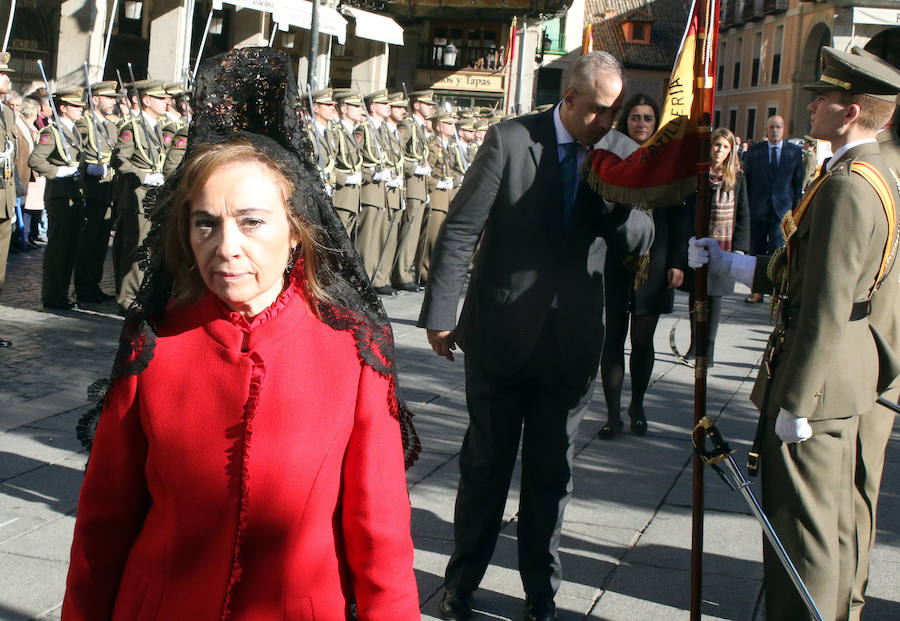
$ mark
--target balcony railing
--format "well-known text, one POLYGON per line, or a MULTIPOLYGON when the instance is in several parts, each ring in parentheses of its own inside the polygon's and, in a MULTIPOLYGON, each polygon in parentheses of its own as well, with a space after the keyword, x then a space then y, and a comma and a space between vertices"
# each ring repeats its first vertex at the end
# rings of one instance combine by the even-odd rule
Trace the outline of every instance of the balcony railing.
POLYGON ((764 4, 763 9, 765 14, 774 14, 783 12, 788 10, 789 0, 764 0, 764 4))
POLYGON ((445 52, 445 46, 433 44, 419 44, 419 57, 417 67, 425 69, 469 69, 489 71, 497 71, 503 68, 505 48, 488 46, 455 46, 457 51, 455 62, 448 64, 451 59, 445 52))
POLYGON ((744 21, 752 21, 764 18, 763 7, 763 0, 744 0, 744 9, 743 13, 744 21))

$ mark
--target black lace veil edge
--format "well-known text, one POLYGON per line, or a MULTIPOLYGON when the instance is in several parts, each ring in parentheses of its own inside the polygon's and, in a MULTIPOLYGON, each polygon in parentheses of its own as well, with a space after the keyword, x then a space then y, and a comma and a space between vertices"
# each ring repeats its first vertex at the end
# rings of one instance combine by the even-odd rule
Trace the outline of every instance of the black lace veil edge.
MULTIPOLYGON (((195 113, 189 130, 188 149, 192 144, 225 142, 240 136, 287 168, 296 189, 290 206, 317 229, 324 254, 316 273, 331 301, 318 303, 319 316, 329 327, 353 333, 360 361, 389 380, 388 410, 400 424, 405 464, 408 469, 417 458, 422 448, 412 421, 413 415, 399 394, 391 323, 324 189, 313 158, 313 148, 307 137, 289 57, 282 52, 263 47, 236 49, 202 62, 195 90, 195 113)), ((128 308, 110 378, 96 381, 89 389, 89 397, 97 405, 81 417, 76 428, 78 438, 89 451, 106 394, 114 379, 141 373, 152 359, 156 336, 172 293, 172 279, 164 264, 164 247, 168 204, 183 175, 181 165, 163 185, 148 192, 143 206, 152 227, 138 251, 138 261, 145 274, 134 303, 128 308)))

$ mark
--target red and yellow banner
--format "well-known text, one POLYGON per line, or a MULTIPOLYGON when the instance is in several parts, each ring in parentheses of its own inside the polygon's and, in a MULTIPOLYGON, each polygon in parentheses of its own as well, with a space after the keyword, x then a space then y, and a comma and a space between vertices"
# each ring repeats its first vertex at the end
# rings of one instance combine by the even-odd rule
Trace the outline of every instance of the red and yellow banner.
POLYGON ((708 153, 700 153, 700 133, 709 133, 713 100, 719 9, 719 0, 693 0, 687 25, 668 85, 658 129, 644 144, 625 159, 602 147, 591 152, 590 171, 585 172, 585 178, 598 193, 608 200, 622 203, 655 205, 670 204, 696 190, 698 166, 708 162, 708 153))

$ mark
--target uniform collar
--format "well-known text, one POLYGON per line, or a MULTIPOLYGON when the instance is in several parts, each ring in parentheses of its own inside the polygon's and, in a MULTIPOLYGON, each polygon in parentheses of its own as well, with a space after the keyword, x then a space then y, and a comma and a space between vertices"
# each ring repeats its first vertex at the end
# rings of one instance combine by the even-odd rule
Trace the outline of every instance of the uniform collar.
POLYGON ((860 140, 854 141, 846 144, 836 150, 833 154, 826 167, 826 171, 830 170, 847 151, 857 146, 868 143, 873 143, 877 144, 877 140, 874 138, 866 138, 860 140))

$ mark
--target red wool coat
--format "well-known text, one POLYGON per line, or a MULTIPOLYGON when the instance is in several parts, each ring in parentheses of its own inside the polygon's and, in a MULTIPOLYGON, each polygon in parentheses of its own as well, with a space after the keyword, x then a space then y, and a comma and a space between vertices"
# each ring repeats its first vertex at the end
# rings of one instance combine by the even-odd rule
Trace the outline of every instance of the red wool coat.
POLYGON ((399 424, 387 411, 389 382, 359 360, 352 334, 327 327, 312 314, 302 295, 292 286, 250 324, 237 313, 229 313, 211 292, 195 304, 170 309, 158 336, 152 361, 140 375, 117 379, 107 397, 81 492, 62 617, 65 621, 144 620, 327 621, 347 619, 350 602, 356 601, 360 620, 400 621, 420 618, 410 531, 410 505, 406 487, 399 424))

